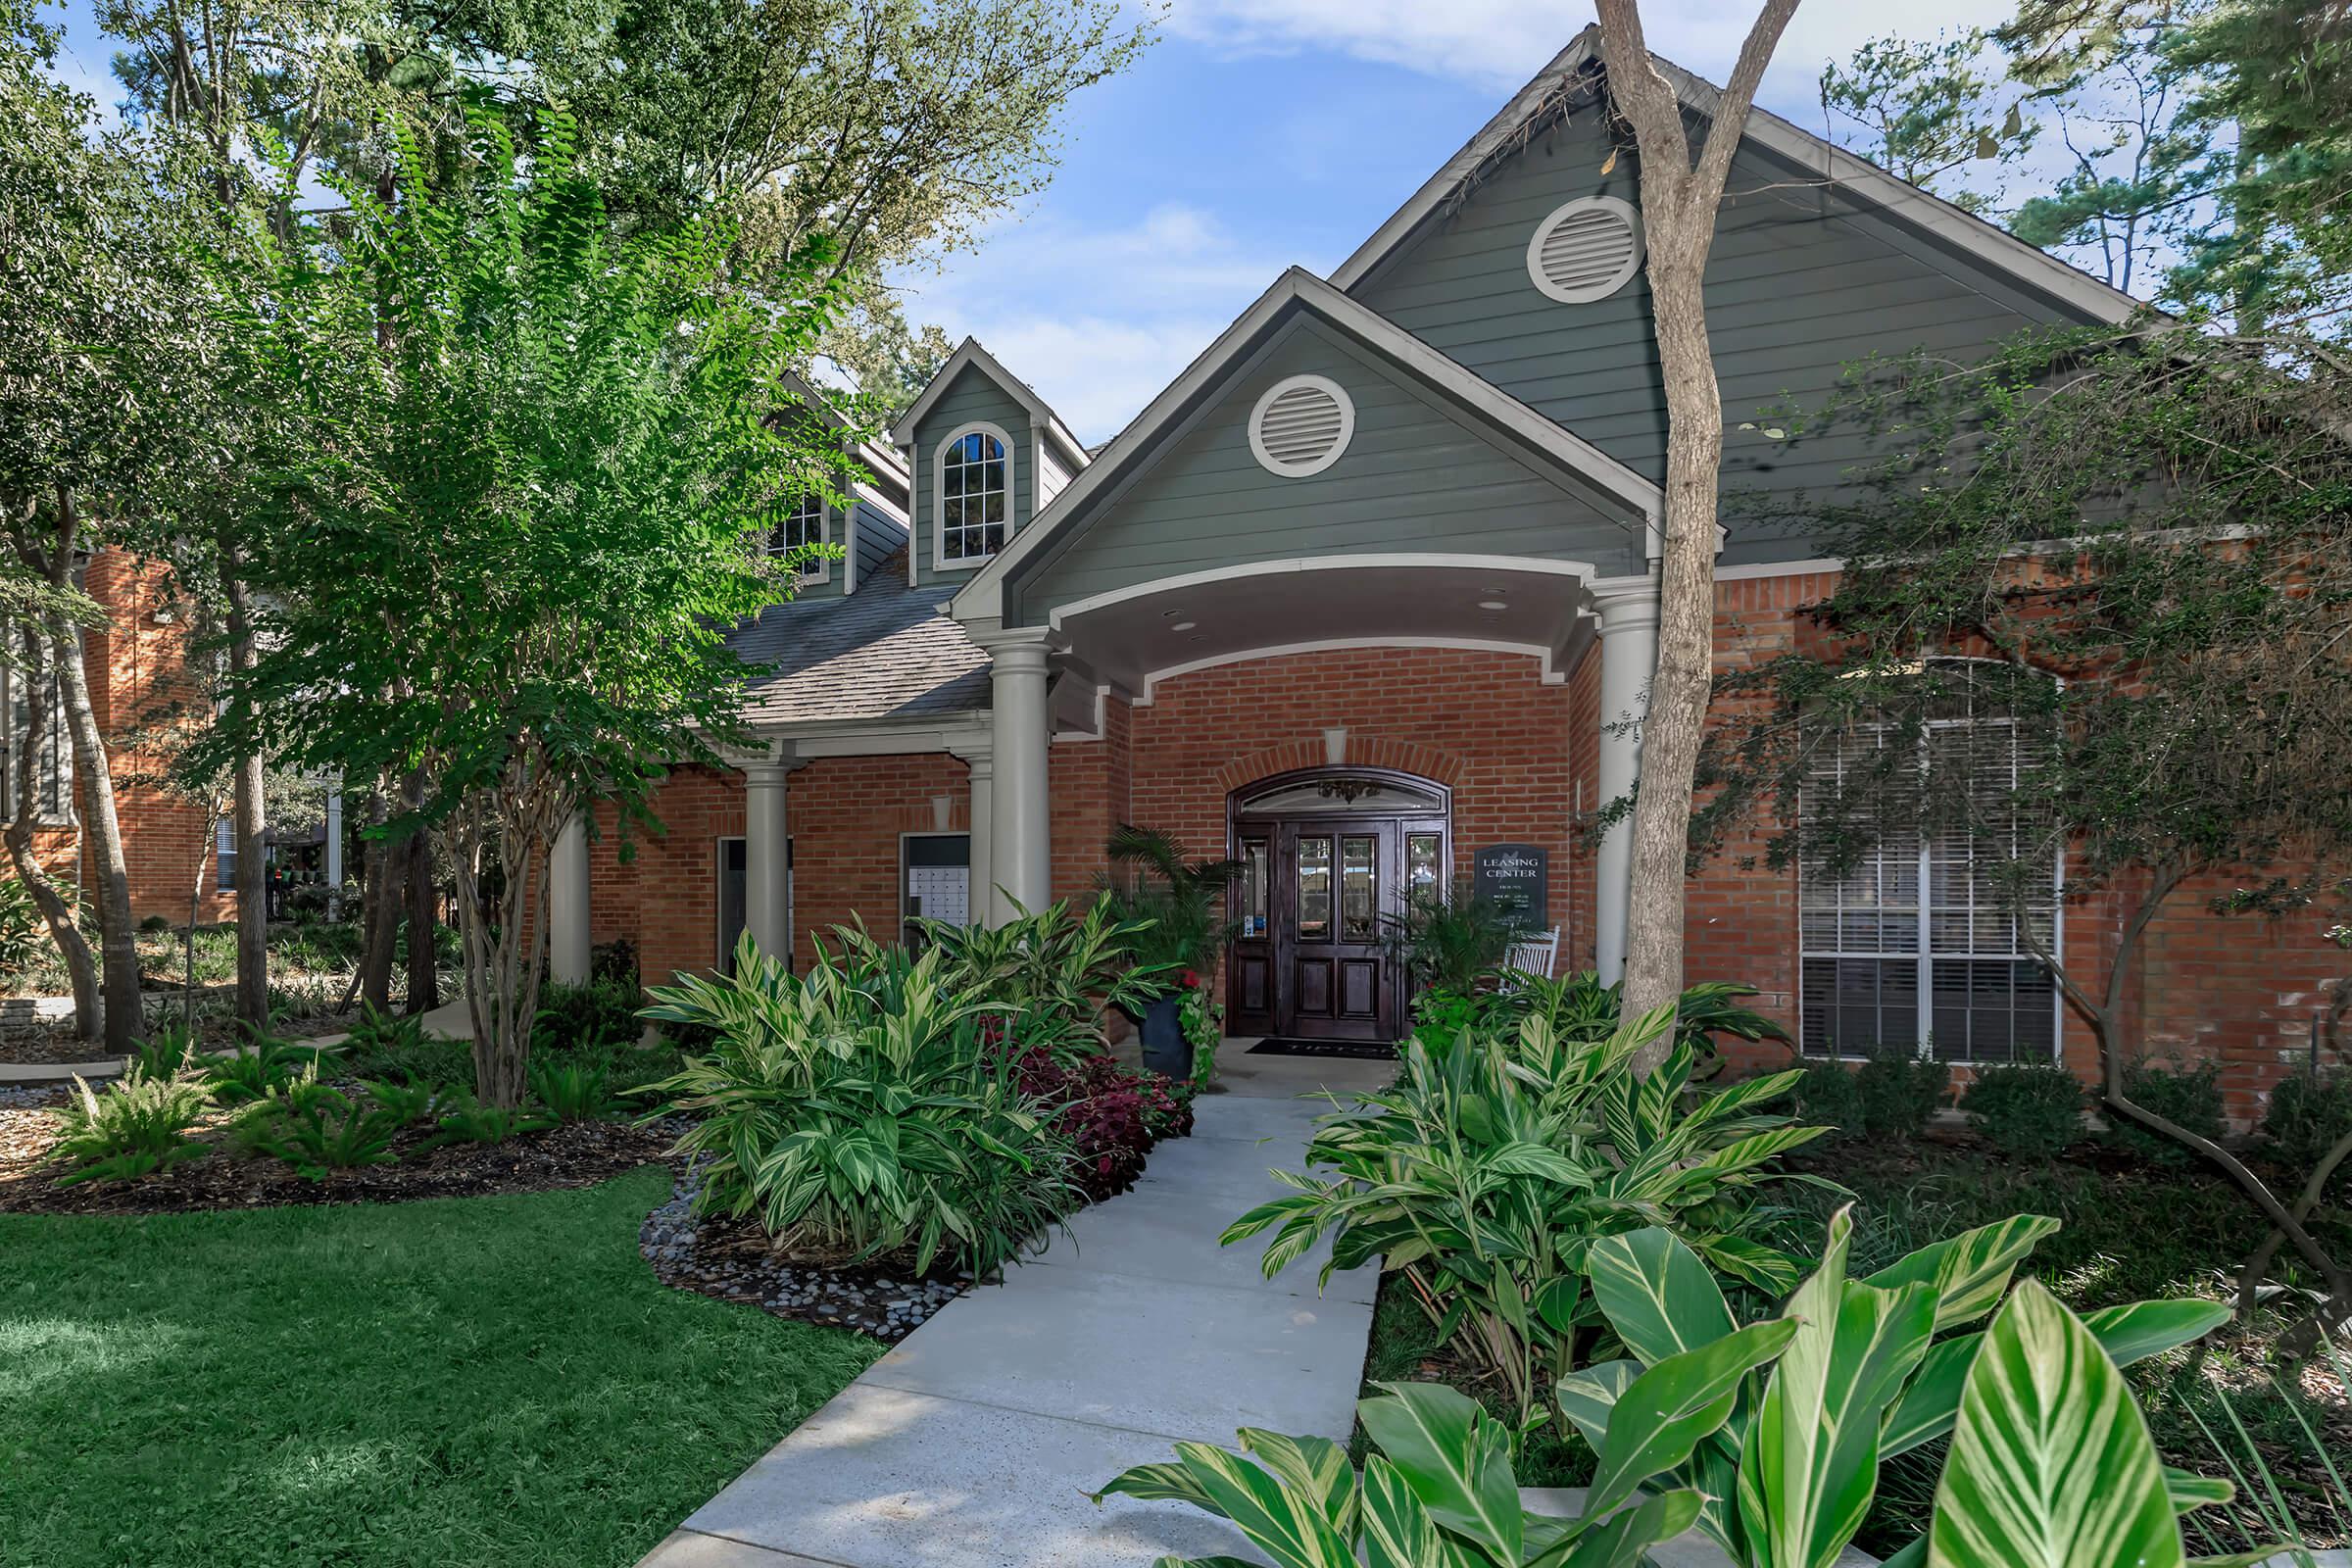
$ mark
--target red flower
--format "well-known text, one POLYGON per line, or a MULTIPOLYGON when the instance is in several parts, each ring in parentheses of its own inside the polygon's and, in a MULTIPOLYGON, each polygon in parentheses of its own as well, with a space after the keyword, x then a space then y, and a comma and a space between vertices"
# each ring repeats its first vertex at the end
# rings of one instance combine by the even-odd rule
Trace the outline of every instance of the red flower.
POLYGON ((1200 987, 1202 983, 1201 978, 1196 970, 1188 968, 1181 973, 1181 983, 1184 987, 1197 989, 1200 987))

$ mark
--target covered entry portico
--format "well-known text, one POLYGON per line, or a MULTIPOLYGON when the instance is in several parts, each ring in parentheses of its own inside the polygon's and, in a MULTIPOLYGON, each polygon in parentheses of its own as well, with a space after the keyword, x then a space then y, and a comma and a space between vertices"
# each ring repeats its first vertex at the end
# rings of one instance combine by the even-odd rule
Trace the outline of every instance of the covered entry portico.
MULTIPOLYGON (((1655 578, 1601 578, 1586 564, 1495 556, 1386 553, 1287 559, 1169 576, 1060 605, 1040 627, 975 633, 995 659, 993 863, 1004 894, 1032 909, 1071 888, 1066 863, 1099 846, 1054 844, 1079 817, 1060 783, 1092 746, 1118 753, 1108 771, 1128 779, 1114 817, 1180 831, 1193 853, 1259 858, 1233 913, 1246 924, 1226 969, 1234 1032, 1375 1039, 1401 1033, 1406 992, 1382 940, 1414 886, 1446 888, 1466 866, 1481 835, 1461 830, 1507 795, 1520 822, 1539 815, 1564 843, 1573 820, 1633 784, 1636 732, 1610 715, 1636 716, 1655 658, 1655 578), (1525 706, 1483 687, 1452 689, 1445 650, 1502 656, 1529 686, 1562 688, 1590 657, 1602 659, 1594 717, 1545 732, 1525 706), (1152 742, 1173 720, 1161 699, 1218 677, 1246 688, 1262 673, 1266 699, 1240 698, 1218 709, 1215 733, 1152 742), (1545 747, 1551 768, 1543 782, 1488 766, 1462 798, 1446 758, 1478 749, 1489 734, 1499 748, 1545 747), (1301 691, 1295 673, 1316 659, 1391 650, 1385 672, 1316 696, 1301 691), (1445 714, 1446 736, 1425 735, 1433 709, 1445 714)), ((1594 860, 1592 945, 1605 962, 1622 953, 1625 858, 1612 843, 1594 860)))

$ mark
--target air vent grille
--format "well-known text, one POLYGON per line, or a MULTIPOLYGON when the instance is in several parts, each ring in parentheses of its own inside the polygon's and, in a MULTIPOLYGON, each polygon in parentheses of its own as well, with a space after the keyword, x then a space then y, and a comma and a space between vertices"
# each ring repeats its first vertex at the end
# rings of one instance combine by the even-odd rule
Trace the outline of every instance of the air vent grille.
POLYGON ((1642 249, 1638 218, 1631 206, 1613 198, 1589 198, 1569 203, 1552 213, 1539 227, 1527 252, 1531 278, 1547 297, 1566 303, 1584 303, 1603 298, 1621 288, 1641 267, 1642 249))
POLYGON ((1268 470, 1287 477, 1302 477, 1325 469, 1345 452, 1352 433, 1354 411, 1350 400, 1339 385, 1321 376, 1295 376, 1278 383, 1259 400, 1250 417, 1250 438, 1254 457, 1268 470))

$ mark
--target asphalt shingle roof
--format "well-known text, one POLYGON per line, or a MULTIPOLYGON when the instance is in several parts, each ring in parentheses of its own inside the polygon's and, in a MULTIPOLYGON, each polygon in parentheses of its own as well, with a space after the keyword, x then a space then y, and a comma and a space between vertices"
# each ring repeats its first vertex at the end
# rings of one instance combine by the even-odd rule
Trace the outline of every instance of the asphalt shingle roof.
POLYGON ((947 714, 985 710, 990 706, 989 658, 944 611, 960 583, 906 585, 903 557, 895 555, 869 577, 861 571, 856 594, 774 605, 729 636, 728 645, 750 662, 777 667, 752 682, 745 695, 745 718, 759 724, 947 714))

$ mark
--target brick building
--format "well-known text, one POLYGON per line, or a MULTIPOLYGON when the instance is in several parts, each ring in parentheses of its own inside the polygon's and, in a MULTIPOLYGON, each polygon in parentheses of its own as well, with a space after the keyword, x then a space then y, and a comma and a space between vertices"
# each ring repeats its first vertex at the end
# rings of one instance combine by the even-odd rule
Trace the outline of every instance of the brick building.
MULTIPOLYGON (((567 836, 555 867, 558 973, 584 972, 590 940, 635 940, 649 977, 719 965, 742 930, 802 961, 838 922, 890 931, 911 913, 978 920, 1089 890, 1113 824, 1148 824, 1247 862, 1224 977, 1234 1032, 1393 1038, 1409 999, 1378 934, 1408 893, 1507 861, 1561 941, 1561 965, 1618 972, 1632 888, 1623 827, 1588 845, 1590 814, 1638 779, 1637 716, 1655 659, 1665 407, 1647 311, 1633 153, 1610 139, 1592 34, 1578 38, 1328 278, 1287 271, 1112 442, 1090 454, 1031 387, 968 340, 890 434, 847 514, 812 504, 783 529, 845 553, 737 636, 745 654, 774 667, 749 694, 761 748, 728 770, 681 770, 655 803, 666 832, 623 861, 610 820, 567 836)), ((1838 494, 1860 438, 1755 429, 1751 410, 1829 393, 1846 364, 1874 353, 1968 357, 2028 326, 2126 320, 2134 303, 2004 233, 1761 111, 1743 127, 1706 285, 1729 423, 1723 486, 1764 498, 1720 542, 1716 652, 1727 667, 1788 646, 1839 568, 1808 531, 1806 499, 1838 494)), ((1835 884, 1713 859, 1690 888, 1690 976, 1748 982, 1814 1054, 1915 1046, 1967 1063, 2056 1058, 2088 1072, 2093 1047, 1959 851, 1921 844, 1835 884)), ((2242 1115, 2306 1045, 2328 956, 2297 932, 2215 918, 2183 897, 2150 938, 2132 992, 2151 1037, 2224 1061, 2242 1115)), ((2049 919, 2072 952, 2112 940, 2113 911, 2058 898, 2055 865, 2049 919)), ((1693 118, 1708 114, 1713 89, 1667 67, 1693 118)), ((1979 741, 2015 744, 1987 713, 1979 741)))

